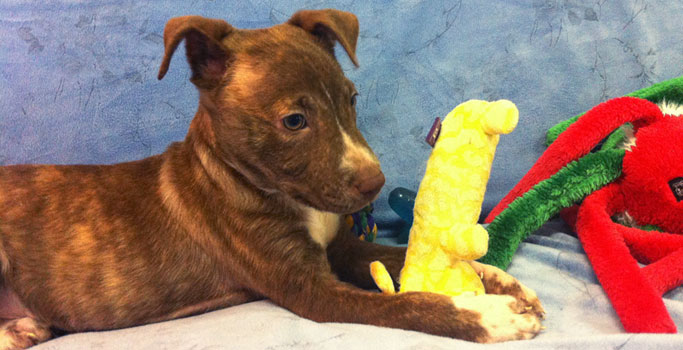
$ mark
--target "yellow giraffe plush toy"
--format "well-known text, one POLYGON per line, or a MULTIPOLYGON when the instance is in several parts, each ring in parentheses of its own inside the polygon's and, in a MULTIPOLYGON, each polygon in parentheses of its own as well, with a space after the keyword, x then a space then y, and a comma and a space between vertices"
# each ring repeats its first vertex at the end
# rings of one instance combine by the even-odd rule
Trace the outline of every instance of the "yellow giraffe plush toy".
MULTIPOLYGON (((415 199, 414 222, 410 232, 406 258, 400 277, 401 292, 426 291, 455 296, 466 293, 485 294, 483 283, 469 263, 485 254, 488 248, 488 233, 481 225, 477 224, 499 135, 509 133, 517 126, 518 110, 512 102, 505 100, 490 102, 478 100, 470 100, 459 105, 444 118, 438 138, 427 164, 426 172, 415 199)), ((370 267, 373 280, 384 293, 395 293, 392 280, 382 263, 376 260, 370 267)))

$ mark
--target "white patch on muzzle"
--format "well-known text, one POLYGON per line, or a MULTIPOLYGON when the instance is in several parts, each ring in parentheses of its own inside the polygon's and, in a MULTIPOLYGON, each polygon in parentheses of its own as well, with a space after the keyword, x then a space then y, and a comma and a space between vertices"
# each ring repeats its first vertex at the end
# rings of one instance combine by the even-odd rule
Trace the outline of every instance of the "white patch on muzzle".
POLYGON ((379 164, 379 161, 372 151, 367 147, 358 143, 353 141, 349 135, 340 127, 341 132, 344 145, 344 152, 341 161, 340 167, 343 169, 351 170, 360 168, 360 164, 366 163, 379 164))

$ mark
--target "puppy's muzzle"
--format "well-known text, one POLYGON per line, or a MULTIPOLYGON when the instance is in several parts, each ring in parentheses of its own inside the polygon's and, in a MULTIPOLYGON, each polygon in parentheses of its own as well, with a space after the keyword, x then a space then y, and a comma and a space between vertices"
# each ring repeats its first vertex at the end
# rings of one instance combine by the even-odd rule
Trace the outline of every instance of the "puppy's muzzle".
POLYGON ((373 166, 372 167, 362 168, 359 172, 354 181, 352 186, 364 200, 370 201, 375 199, 378 194, 385 183, 385 177, 379 167, 373 166))

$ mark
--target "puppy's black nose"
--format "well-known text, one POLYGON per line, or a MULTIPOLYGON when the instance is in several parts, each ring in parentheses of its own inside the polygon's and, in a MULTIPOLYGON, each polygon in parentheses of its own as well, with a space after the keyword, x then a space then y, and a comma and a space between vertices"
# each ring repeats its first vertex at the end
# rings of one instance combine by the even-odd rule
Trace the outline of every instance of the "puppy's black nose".
POLYGON ((361 171, 361 173, 354 182, 354 188, 365 198, 369 199, 373 198, 378 194, 385 183, 385 177, 380 170, 375 170, 371 172, 365 172, 361 171))

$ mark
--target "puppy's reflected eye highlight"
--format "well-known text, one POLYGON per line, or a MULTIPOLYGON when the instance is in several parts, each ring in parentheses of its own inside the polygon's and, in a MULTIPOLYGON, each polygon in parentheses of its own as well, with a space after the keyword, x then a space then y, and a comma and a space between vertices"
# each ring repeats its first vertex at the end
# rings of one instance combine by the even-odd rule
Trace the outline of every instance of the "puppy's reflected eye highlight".
POLYGON ((295 113, 287 116, 282 119, 283 126, 288 129, 294 131, 303 129, 307 127, 307 123, 304 115, 299 113, 295 113))
POLYGON ((357 96, 359 95, 358 93, 354 93, 351 98, 350 103, 352 107, 355 107, 357 100, 357 96))

